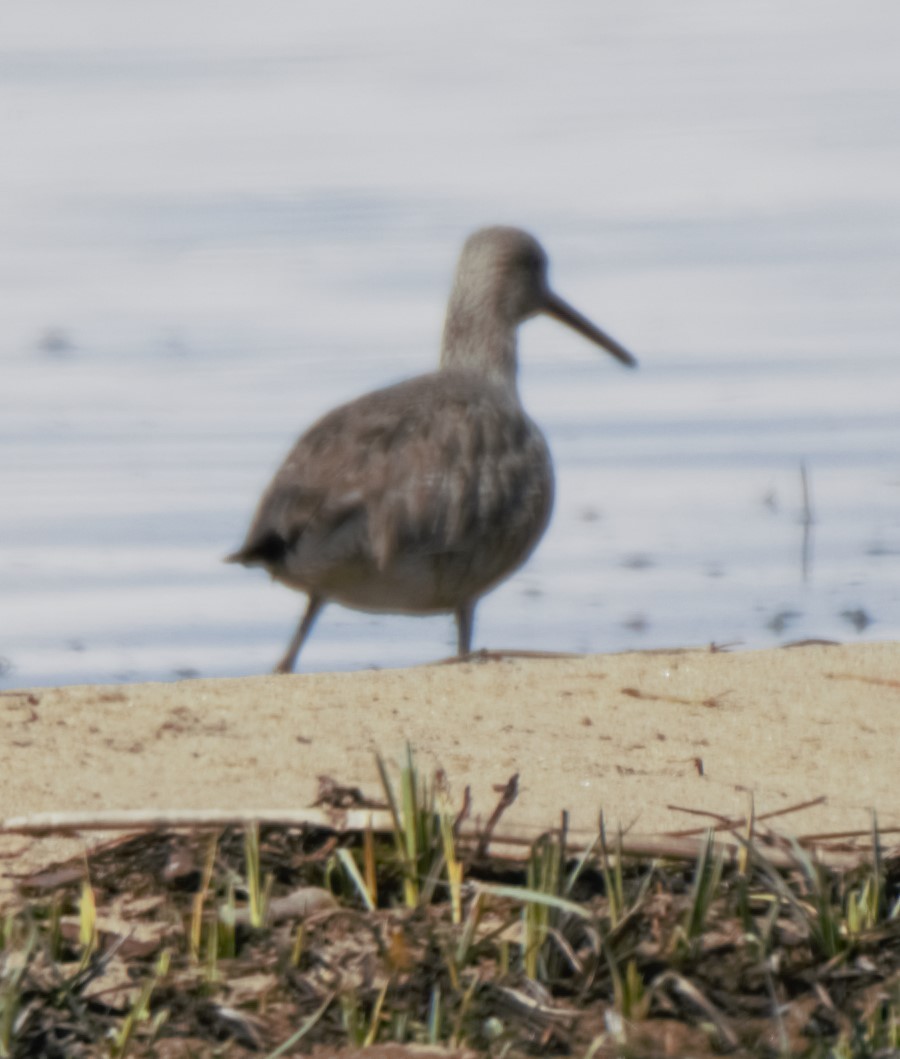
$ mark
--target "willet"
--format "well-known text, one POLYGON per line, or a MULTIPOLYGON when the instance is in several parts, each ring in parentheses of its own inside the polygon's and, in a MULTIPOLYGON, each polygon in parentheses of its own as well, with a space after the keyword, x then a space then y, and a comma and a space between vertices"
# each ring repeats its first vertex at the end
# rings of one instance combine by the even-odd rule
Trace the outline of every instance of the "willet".
POLYGON ((470 653, 474 611, 478 600, 524 563, 544 533, 552 506, 554 480, 551 458, 543 435, 522 407, 516 386, 518 324, 541 312, 563 322, 631 367, 637 363, 630 353, 551 291, 547 279, 547 256, 538 242, 523 230, 493 226, 475 232, 465 242, 457 268, 445 322, 439 370, 363 396, 326 414, 299 439, 261 499, 244 545, 227 560, 266 567, 274 579, 308 594, 307 610, 275 672, 290 672, 321 608, 331 600, 362 611, 417 614, 454 613, 460 656, 470 653))

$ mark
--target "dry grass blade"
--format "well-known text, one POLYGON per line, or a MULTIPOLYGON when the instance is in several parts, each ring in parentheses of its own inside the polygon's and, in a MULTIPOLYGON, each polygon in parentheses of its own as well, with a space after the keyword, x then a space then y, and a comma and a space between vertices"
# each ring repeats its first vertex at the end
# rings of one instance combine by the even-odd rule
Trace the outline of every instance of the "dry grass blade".
POLYGON ((674 971, 666 971, 657 977, 650 986, 651 990, 658 992, 671 990, 691 1005, 713 1024, 719 1037, 720 1046, 727 1050, 735 1050, 739 1043, 739 1038, 725 1017, 717 1008, 689 979, 674 971))
POLYGON ((551 894, 525 887, 500 885, 487 883, 476 883, 475 888, 478 893, 514 901, 524 905, 531 904, 549 908, 588 922, 592 922, 594 917, 591 912, 582 905, 573 901, 551 894))
POLYGON ((304 1022, 299 1029, 274 1050, 268 1053, 265 1059, 278 1059, 292 1050, 316 1025, 334 1001, 336 996, 336 992, 331 992, 314 1012, 304 1022))

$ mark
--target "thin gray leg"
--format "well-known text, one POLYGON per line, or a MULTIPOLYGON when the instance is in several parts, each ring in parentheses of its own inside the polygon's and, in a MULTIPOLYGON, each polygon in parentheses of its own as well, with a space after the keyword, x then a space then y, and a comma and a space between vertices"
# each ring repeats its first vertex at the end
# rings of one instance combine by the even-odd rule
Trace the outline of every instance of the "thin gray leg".
POLYGON ((277 673, 288 673, 292 672, 301 648, 325 602, 324 598, 310 594, 306 610, 288 647, 286 652, 273 671, 277 673))
POLYGON ((475 603, 471 600, 456 609, 455 614, 458 632, 458 655, 463 658, 471 653, 471 644, 475 603))

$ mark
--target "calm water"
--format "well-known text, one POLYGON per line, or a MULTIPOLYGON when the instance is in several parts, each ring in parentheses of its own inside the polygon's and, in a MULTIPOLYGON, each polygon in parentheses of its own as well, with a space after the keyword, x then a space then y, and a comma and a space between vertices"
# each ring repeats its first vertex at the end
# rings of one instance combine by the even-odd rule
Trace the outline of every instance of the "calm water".
MULTIPOLYGON (((262 672, 281 654, 304 600, 219 558, 240 542, 258 495, 298 432, 338 400, 434 366, 450 276, 464 234, 485 222, 529 227, 549 249, 557 289, 640 356, 641 371, 630 374, 551 321, 532 321, 521 332, 522 398, 549 436, 559 477, 552 527, 530 564, 478 608, 476 646, 589 651, 737 642, 754 648, 807 637, 884 639, 900 637, 900 13, 893 1, 734 5, 702 2, 599 5, 587 0, 531 10, 516 3, 358 6, 260 3, 236 12, 208 2, 178 10, 176 34, 165 5, 18 5, 0 13, 0 442, 0 650, 3 686, 262 672), (815 519, 803 577, 803 464, 815 519)), ((306 670, 415 664, 451 651, 452 620, 363 616, 328 608, 302 658, 306 670)))

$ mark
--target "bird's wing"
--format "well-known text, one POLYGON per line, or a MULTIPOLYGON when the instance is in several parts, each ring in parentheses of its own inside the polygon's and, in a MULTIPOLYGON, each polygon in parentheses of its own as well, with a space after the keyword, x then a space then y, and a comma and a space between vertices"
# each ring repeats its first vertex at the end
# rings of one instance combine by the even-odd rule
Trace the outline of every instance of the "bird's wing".
POLYGON ((483 381, 437 372, 370 394, 330 412, 299 439, 264 496, 244 547, 234 556, 241 561, 269 561, 309 533, 325 540, 354 519, 360 532, 344 536, 383 569, 396 553, 451 553, 473 545, 473 533, 491 533, 511 509, 549 504, 529 469, 537 459, 550 470, 544 441, 514 399, 483 381))

